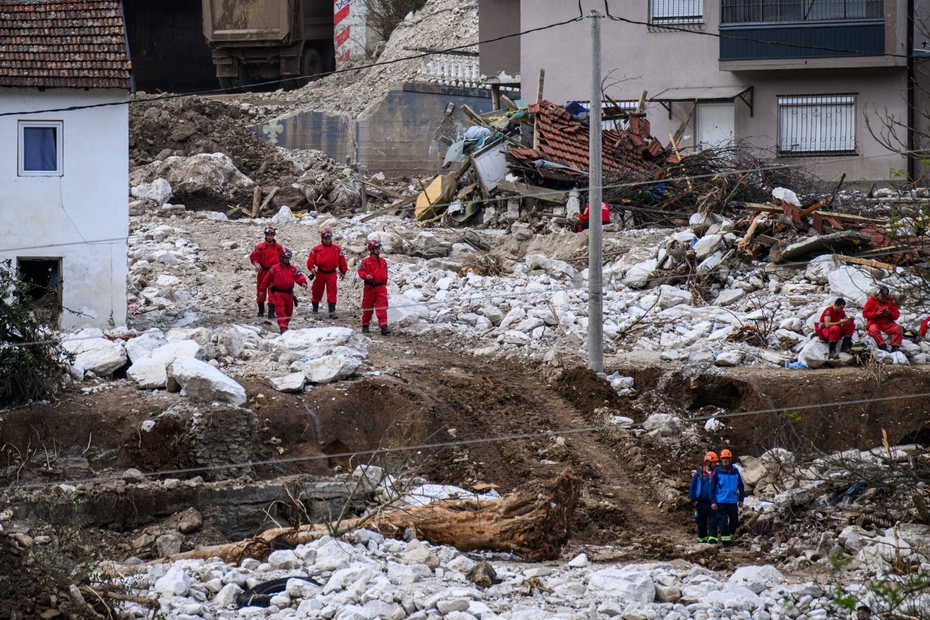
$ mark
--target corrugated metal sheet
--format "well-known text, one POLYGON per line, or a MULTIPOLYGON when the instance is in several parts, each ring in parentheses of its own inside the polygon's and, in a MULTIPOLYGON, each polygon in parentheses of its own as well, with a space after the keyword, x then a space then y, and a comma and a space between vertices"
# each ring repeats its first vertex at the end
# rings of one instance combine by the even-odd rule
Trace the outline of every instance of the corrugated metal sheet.
POLYGON ((123 17, 117 0, 86 0, 73 2, 45 1, 4 1, 0 2, 0 86, 15 87, 76 88, 112 88, 129 89, 131 65, 124 37, 123 17))

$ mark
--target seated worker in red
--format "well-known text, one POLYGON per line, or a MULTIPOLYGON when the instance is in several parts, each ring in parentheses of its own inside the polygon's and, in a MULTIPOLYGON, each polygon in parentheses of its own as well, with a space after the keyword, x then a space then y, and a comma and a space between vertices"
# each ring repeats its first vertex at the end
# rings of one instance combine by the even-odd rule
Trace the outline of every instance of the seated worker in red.
MULTIPOLYGON (((295 284, 304 288, 308 288, 308 280, 299 270, 296 266, 289 264, 293 253, 289 250, 285 250, 279 257, 279 264, 275 265, 267 272, 261 286, 262 292, 269 291, 268 295, 270 302, 274 304, 277 314, 276 318, 281 333, 287 332, 294 306, 294 288, 295 284)), ((315 276, 310 273, 310 280, 315 276)))
POLYGON ((852 336, 855 332, 855 324, 852 318, 847 316, 845 312, 846 301, 838 297, 833 305, 826 308, 822 313, 819 320, 815 325, 815 330, 819 338, 829 343, 829 358, 838 357, 838 352, 848 352, 852 345, 852 336))
POLYGON ((919 331, 921 338, 925 338, 929 327, 930 327, 930 316, 927 316, 921 324, 919 331))
MULTIPOLYGON (((578 220, 577 224, 575 226, 575 232, 580 232, 589 229, 590 223, 589 224, 590 212, 590 204, 586 204, 585 211, 577 216, 578 220)), ((610 210, 608 205, 602 202, 602 224, 606 225, 611 222, 610 210)))
POLYGON ((895 322, 901 315, 887 286, 881 286, 876 294, 870 297, 864 305, 862 314, 867 320, 867 327, 868 333, 875 341, 879 349, 886 350, 886 345, 881 333, 889 334, 891 338, 891 352, 897 351, 903 340, 903 328, 895 322))

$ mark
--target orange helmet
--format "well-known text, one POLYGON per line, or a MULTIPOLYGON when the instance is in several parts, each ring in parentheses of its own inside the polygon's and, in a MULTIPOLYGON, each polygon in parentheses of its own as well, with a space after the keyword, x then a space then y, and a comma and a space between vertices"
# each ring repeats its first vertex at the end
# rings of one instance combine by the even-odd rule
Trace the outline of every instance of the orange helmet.
POLYGON ((716 453, 711 451, 712 452, 707 452, 704 457, 704 462, 716 462, 718 461, 718 457, 716 453))
POLYGON ((732 455, 731 451, 727 449, 723 449, 720 453, 720 458, 731 458, 732 460, 732 455))

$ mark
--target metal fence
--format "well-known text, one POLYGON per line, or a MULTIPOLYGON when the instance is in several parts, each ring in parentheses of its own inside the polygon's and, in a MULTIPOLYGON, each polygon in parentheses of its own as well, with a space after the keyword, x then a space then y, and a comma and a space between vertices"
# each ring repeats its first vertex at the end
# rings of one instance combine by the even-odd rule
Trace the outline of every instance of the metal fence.
POLYGON ((650 24, 655 25, 698 24, 703 23, 703 0, 650 0, 650 24))
POLYGON ((789 22, 793 23, 815 21, 878 19, 884 18, 884 0, 721 0, 721 24, 773 22, 789 22))
POLYGON ((856 154, 856 96, 852 94, 810 96, 806 95, 782 96, 777 97, 779 120, 779 139, 778 152, 782 155, 856 154))

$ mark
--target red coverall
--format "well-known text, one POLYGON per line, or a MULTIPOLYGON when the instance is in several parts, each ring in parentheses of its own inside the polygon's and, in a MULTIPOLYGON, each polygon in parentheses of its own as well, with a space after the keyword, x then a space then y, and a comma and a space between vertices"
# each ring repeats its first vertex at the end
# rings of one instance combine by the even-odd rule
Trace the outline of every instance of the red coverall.
POLYGON ((262 272, 265 276, 260 287, 260 292, 264 295, 270 288, 269 301, 275 305, 278 323, 281 333, 286 332, 293 312, 293 292, 295 284, 306 287, 308 282, 305 276, 293 265, 284 266, 279 263, 266 272, 262 272))
POLYGON ((362 315, 361 322, 362 326, 368 326, 374 312, 378 319, 379 327, 386 327, 388 322, 387 316, 388 298, 387 289, 388 269, 386 260, 378 256, 370 255, 361 261, 358 271, 358 275, 364 282, 364 289, 362 301, 362 315), (369 275, 373 276, 372 281, 365 278, 369 275))
POLYGON ((312 272, 315 268, 316 276, 311 289, 311 301, 318 304, 322 299, 324 287, 326 290, 327 302, 334 305, 337 301, 337 269, 342 276, 347 272, 348 266, 344 254, 339 246, 335 244, 326 245, 321 243, 312 249, 307 260, 307 268, 312 272))
POLYGON ((266 299, 266 292, 262 287, 262 283, 268 271, 274 266, 279 264, 279 258, 286 248, 274 240, 270 245, 264 241, 256 245, 250 256, 250 263, 259 265, 262 269, 257 274, 256 285, 257 295, 256 302, 260 303, 264 303, 266 299))
POLYGON ((882 336, 883 332, 891 335, 891 346, 895 347, 900 346, 903 340, 903 328, 895 322, 901 313, 894 303, 893 297, 885 300, 880 300, 877 295, 873 295, 865 303, 862 314, 867 320, 867 326, 868 334, 875 340, 879 347, 885 347, 885 342, 882 336), (890 314, 882 316, 878 313, 886 309, 890 314))
MULTIPOLYGON (((589 228, 590 205, 586 205, 584 212, 578 215, 578 223, 576 226, 576 232, 581 232, 581 231, 589 228)), ((602 203, 602 224, 610 224, 610 211, 609 207, 606 203, 602 203)))
POLYGON ((855 325, 853 321, 842 325, 832 325, 828 327, 824 325, 825 319, 829 316, 833 322, 838 322, 848 317, 844 310, 836 311, 833 306, 828 306, 823 312, 817 325, 817 335, 829 342, 835 342, 840 340, 845 337, 852 337, 855 331, 855 325))
POLYGON ((921 338, 925 337, 930 326, 930 317, 927 317, 922 323, 919 331, 921 338))

